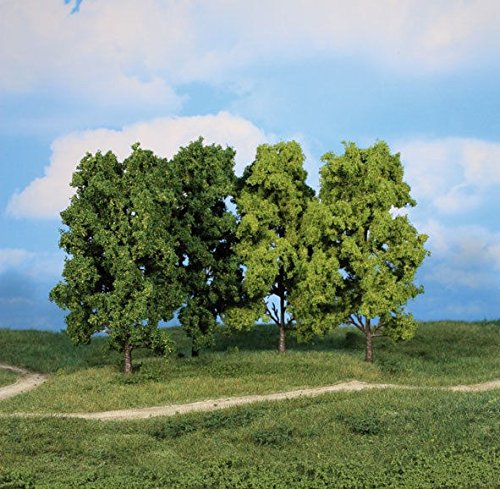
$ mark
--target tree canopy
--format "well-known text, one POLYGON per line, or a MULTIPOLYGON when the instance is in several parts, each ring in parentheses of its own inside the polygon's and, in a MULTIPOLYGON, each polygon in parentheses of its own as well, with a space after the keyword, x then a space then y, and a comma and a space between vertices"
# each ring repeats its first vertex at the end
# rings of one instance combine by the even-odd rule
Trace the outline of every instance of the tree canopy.
POLYGON ((328 152, 322 159, 325 164, 321 170, 321 188, 318 201, 312 204, 304 220, 303 235, 309 250, 303 261, 303 279, 297 289, 297 307, 303 320, 299 326, 299 334, 322 333, 327 328, 340 322, 347 322, 361 331, 366 336, 366 361, 373 361, 372 337, 385 335, 395 339, 407 339, 413 335, 414 323, 411 315, 405 312, 404 306, 408 300, 423 292, 423 288, 414 284, 415 273, 427 254, 424 246, 427 236, 417 232, 402 209, 416 205, 410 194, 410 187, 403 181, 403 170, 399 154, 392 155, 386 143, 379 142, 367 149, 360 149, 353 143, 345 144, 345 152, 341 157, 328 152))
POLYGON ((289 313, 290 298, 297 279, 297 265, 301 247, 300 229, 303 216, 315 192, 306 184, 307 174, 303 166, 304 156, 299 144, 293 141, 269 145, 265 144, 258 147, 255 161, 246 168, 239 184, 239 192, 236 200, 237 208, 240 218, 237 234, 239 241, 236 246, 236 250, 246 268, 243 287, 247 302, 245 308, 231 311, 226 317, 227 321, 241 327, 253 323, 260 317, 271 319, 280 329, 279 352, 285 352, 285 333, 293 323, 293 318, 289 313))
POLYGON ((112 152, 88 154, 83 158, 73 176, 71 184, 76 190, 69 207, 60 214, 65 228, 61 233, 60 246, 68 254, 63 271, 63 281, 56 285, 50 293, 50 298, 70 313, 66 317, 68 335, 77 343, 88 343, 94 333, 105 331, 112 341, 113 346, 124 353, 124 371, 131 372, 131 350, 136 347, 161 347, 166 345, 157 329, 160 319, 170 319, 181 303, 182 297, 175 251, 175 237, 171 233, 175 204, 175 193, 169 188, 167 161, 155 156, 152 152, 141 149, 138 144, 133 146, 131 155, 121 164, 112 152))
POLYGON ((180 323, 192 340, 193 344, 192 351, 195 356, 203 346, 209 345, 212 341, 217 319, 229 305, 236 304, 240 296, 242 274, 239 260, 234 251, 236 224, 236 215, 228 209, 229 198, 234 195, 236 180, 234 172, 234 150, 216 145, 204 145, 201 138, 178 151, 170 163, 175 186, 177 210, 176 217, 176 248, 184 293, 183 304, 179 313, 180 323))
POLYGON ((373 361, 373 337, 387 336, 397 340, 412 337, 415 323, 405 309, 406 302, 424 290, 414 283, 415 273, 428 253, 424 246, 427 236, 419 234, 408 218, 406 209, 416 204, 405 181, 399 154, 391 154, 388 145, 381 141, 364 150, 349 142, 343 155, 324 154, 319 198, 307 184, 301 145, 293 141, 258 146, 255 159, 237 180, 234 173, 234 149, 205 144, 201 137, 179 151, 169 162, 134 144, 130 156, 120 163, 112 152, 87 154, 79 164, 70 184, 77 190, 68 208, 60 214, 64 225, 59 244, 67 254, 62 281, 53 288, 49 297, 68 312, 66 319, 68 335, 77 343, 87 343, 95 332, 107 332, 114 347, 124 353, 124 370, 131 372, 131 349, 145 346, 165 351, 168 339, 158 328, 159 321, 171 319, 175 313, 192 342, 192 355, 211 343, 219 317, 231 328, 252 327, 259 318, 279 327, 279 352, 286 351, 286 332, 294 328, 300 338, 308 339, 342 323, 352 324, 366 336, 366 361, 373 361), (229 203, 234 198, 236 213, 229 203))

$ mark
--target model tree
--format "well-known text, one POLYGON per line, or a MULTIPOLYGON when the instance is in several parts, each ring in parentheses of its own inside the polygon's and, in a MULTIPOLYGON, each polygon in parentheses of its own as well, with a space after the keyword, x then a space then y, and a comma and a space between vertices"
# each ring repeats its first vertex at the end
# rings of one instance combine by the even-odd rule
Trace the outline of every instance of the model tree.
POLYGON ((303 320, 299 325, 299 334, 322 333, 328 328, 341 322, 346 322, 356 327, 366 338, 366 361, 373 362, 373 337, 387 336, 397 340, 409 339, 413 334, 416 325, 411 315, 406 313, 404 307, 408 300, 423 292, 423 288, 414 284, 415 273, 428 253, 423 246, 428 236, 418 233, 403 209, 417 205, 410 195, 410 187, 403 181, 403 169, 399 154, 391 154, 386 142, 379 142, 367 149, 360 149, 354 144, 345 144, 345 152, 341 157, 330 153, 323 156, 324 166, 321 170, 321 188, 318 201, 309 208, 302 232, 308 248, 308 254, 303 256, 303 279, 297 289, 297 307, 303 320))
POLYGON ((60 246, 68 255, 64 265, 63 280, 50 292, 50 298, 69 313, 66 318, 68 335, 77 343, 88 343, 95 332, 107 332, 113 346, 124 354, 124 373, 132 372, 132 350, 137 347, 165 348, 164 337, 157 328, 160 319, 169 319, 180 305, 182 297, 174 245, 176 239, 171 226, 175 211, 175 194, 170 188, 168 164, 149 151, 142 150, 138 144, 133 146, 131 155, 121 164, 112 152, 88 154, 83 158, 73 176, 71 185, 77 190, 68 208, 61 213, 64 229, 61 233, 60 246))
POLYGON ((175 181, 177 217, 177 237, 176 250, 184 295, 183 304, 179 313, 179 319, 183 328, 192 340, 192 355, 197 356, 201 348, 212 343, 218 317, 223 314, 226 308, 237 303, 240 296, 242 275, 239 259, 235 253, 233 247, 235 241, 236 217, 228 208, 229 198, 234 195, 236 180, 234 172, 234 150, 216 145, 205 145, 201 138, 185 147, 180 149, 171 162, 172 175, 175 181))
POLYGON ((291 311, 290 297, 297 281, 297 265, 302 244, 299 232, 304 214, 315 192, 306 184, 306 172, 303 166, 304 156, 299 144, 293 141, 279 143, 275 145, 262 145, 258 147, 255 161, 247 167, 240 181, 240 190, 236 202, 240 220, 237 233, 239 241, 235 248, 246 268, 243 285, 246 301, 246 308, 232 309, 226 316, 227 323, 241 326, 254 324, 259 317, 269 319, 279 327, 279 352, 284 352, 286 348, 286 331, 292 327, 294 320, 291 311))

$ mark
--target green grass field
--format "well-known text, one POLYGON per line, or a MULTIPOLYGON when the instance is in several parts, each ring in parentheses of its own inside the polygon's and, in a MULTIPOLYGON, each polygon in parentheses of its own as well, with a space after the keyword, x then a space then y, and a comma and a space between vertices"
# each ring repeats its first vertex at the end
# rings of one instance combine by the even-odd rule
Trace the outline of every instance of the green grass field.
MULTIPOLYGON (((363 338, 342 329, 309 345, 298 345, 292 341, 286 355, 279 355, 274 351, 277 340, 274 328, 258 327, 254 331, 231 336, 220 335, 215 347, 198 358, 178 358, 175 353, 168 359, 147 356, 145 352, 138 351, 134 360, 138 371, 128 378, 120 373, 120 356, 114 352, 107 352, 105 339, 97 338, 90 346, 73 347, 64 334, 0 330, 0 361, 54 374, 49 381, 35 390, 0 403, 0 412, 86 412, 157 405, 247 394, 261 394, 298 388, 320 386, 353 379, 371 382, 386 382, 425 386, 449 385, 487 381, 500 377, 500 322, 480 323, 462 323, 444 322, 423 324, 412 341, 398 344, 383 340, 376 345, 376 363, 370 366, 363 361, 363 338)), ((186 355, 190 345, 179 330, 173 330, 180 346, 177 354, 186 355)))
POLYGON ((180 330, 173 330, 180 348, 167 359, 157 358, 139 350, 135 356, 136 372, 127 378, 120 373, 120 355, 106 350, 105 338, 96 338, 89 347, 74 347, 63 333, 0 330, 0 361, 53 374, 48 382, 32 391, 0 403, 0 488, 232 488, 453 488, 500 488, 500 390, 478 393, 454 393, 435 390, 391 390, 328 394, 318 398, 255 404, 227 410, 138 421, 103 422, 45 417, 24 418, 8 415, 14 411, 49 412, 92 411, 150 405, 241 394, 272 392, 299 387, 325 385, 348 379, 429 386, 482 382, 500 377, 500 321, 475 323, 447 322, 422 324, 414 340, 399 345, 380 340, 376 345, 374 366, 363 362, 363 339, 343 329, 310 345, 299 345, 290 340, 287 355, 276 354, 276 331, 262 327, 232 336, 220 336, 215 347, 195 359, 188 357, 189 343, 180 330))
POLYGON ((177 488, 182 489, 287 488, 496 488, 500 486, 499 440, 500 400, 497 391, 476 394, 389 390, 368 392, 328 394, 319 398, 257 404, 223 411, 130 422, 103 422, 49 418, 0 418, 0 487, 73 488, 177 488))
POLYGON ((17 375, 17 374, 13 372, 8 370, 0 369, 0 387, 10 384, 16 381, 17 375))

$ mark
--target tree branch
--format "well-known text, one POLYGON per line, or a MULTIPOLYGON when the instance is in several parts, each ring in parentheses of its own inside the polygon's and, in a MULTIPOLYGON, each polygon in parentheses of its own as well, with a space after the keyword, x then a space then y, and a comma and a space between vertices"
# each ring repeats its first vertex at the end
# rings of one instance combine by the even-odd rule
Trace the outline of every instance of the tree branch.
POLYGON ((266 305, 266 311, 267 313, 275 323, 275 324, 279 326, 280 324, 277 314, 276 306, 273 304, 272 306, 275 314, 274 316, 267 304, 266 305))
POLYGON ((352 314, 348 319, 350 323, 356 327, 359 330, 363 333, 365 333, 365 331, 361 324, 357 323, 354 319, 352 314))

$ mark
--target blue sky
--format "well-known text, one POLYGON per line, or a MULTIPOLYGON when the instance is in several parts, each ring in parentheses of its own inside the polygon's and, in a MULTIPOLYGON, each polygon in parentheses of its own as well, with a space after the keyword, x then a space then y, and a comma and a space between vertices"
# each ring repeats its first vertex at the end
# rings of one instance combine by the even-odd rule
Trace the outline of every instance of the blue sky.
POLYGON ((68 184, 72 171, 85 152, 112 149, 123 158, 134 141, 170 157, 177 148, 202 134, 208 141, 235 146, 238 172, 251 162, 258 143, 297 138, 306 153, 310 184, 317 186, 321 155, 328 151, 340 152, 343 139, 366 146, 381 138, 402 155, 407 180, 419 205, 409 215, 419 230, 430 235, 428 247, 432 253, 417 275, 427 292, 408 306, 420 320, 499 318, 500 252, 500 3, 496 0, 433 1, 351 0, 269 0, 265 2, 178 0, 43 0, 0 0, 0 327, 63 329, 63 313, 47 300, 48 291, 59 279, 64 257, 58 249, 59 211, 65 207, 72 192, 68 184))

